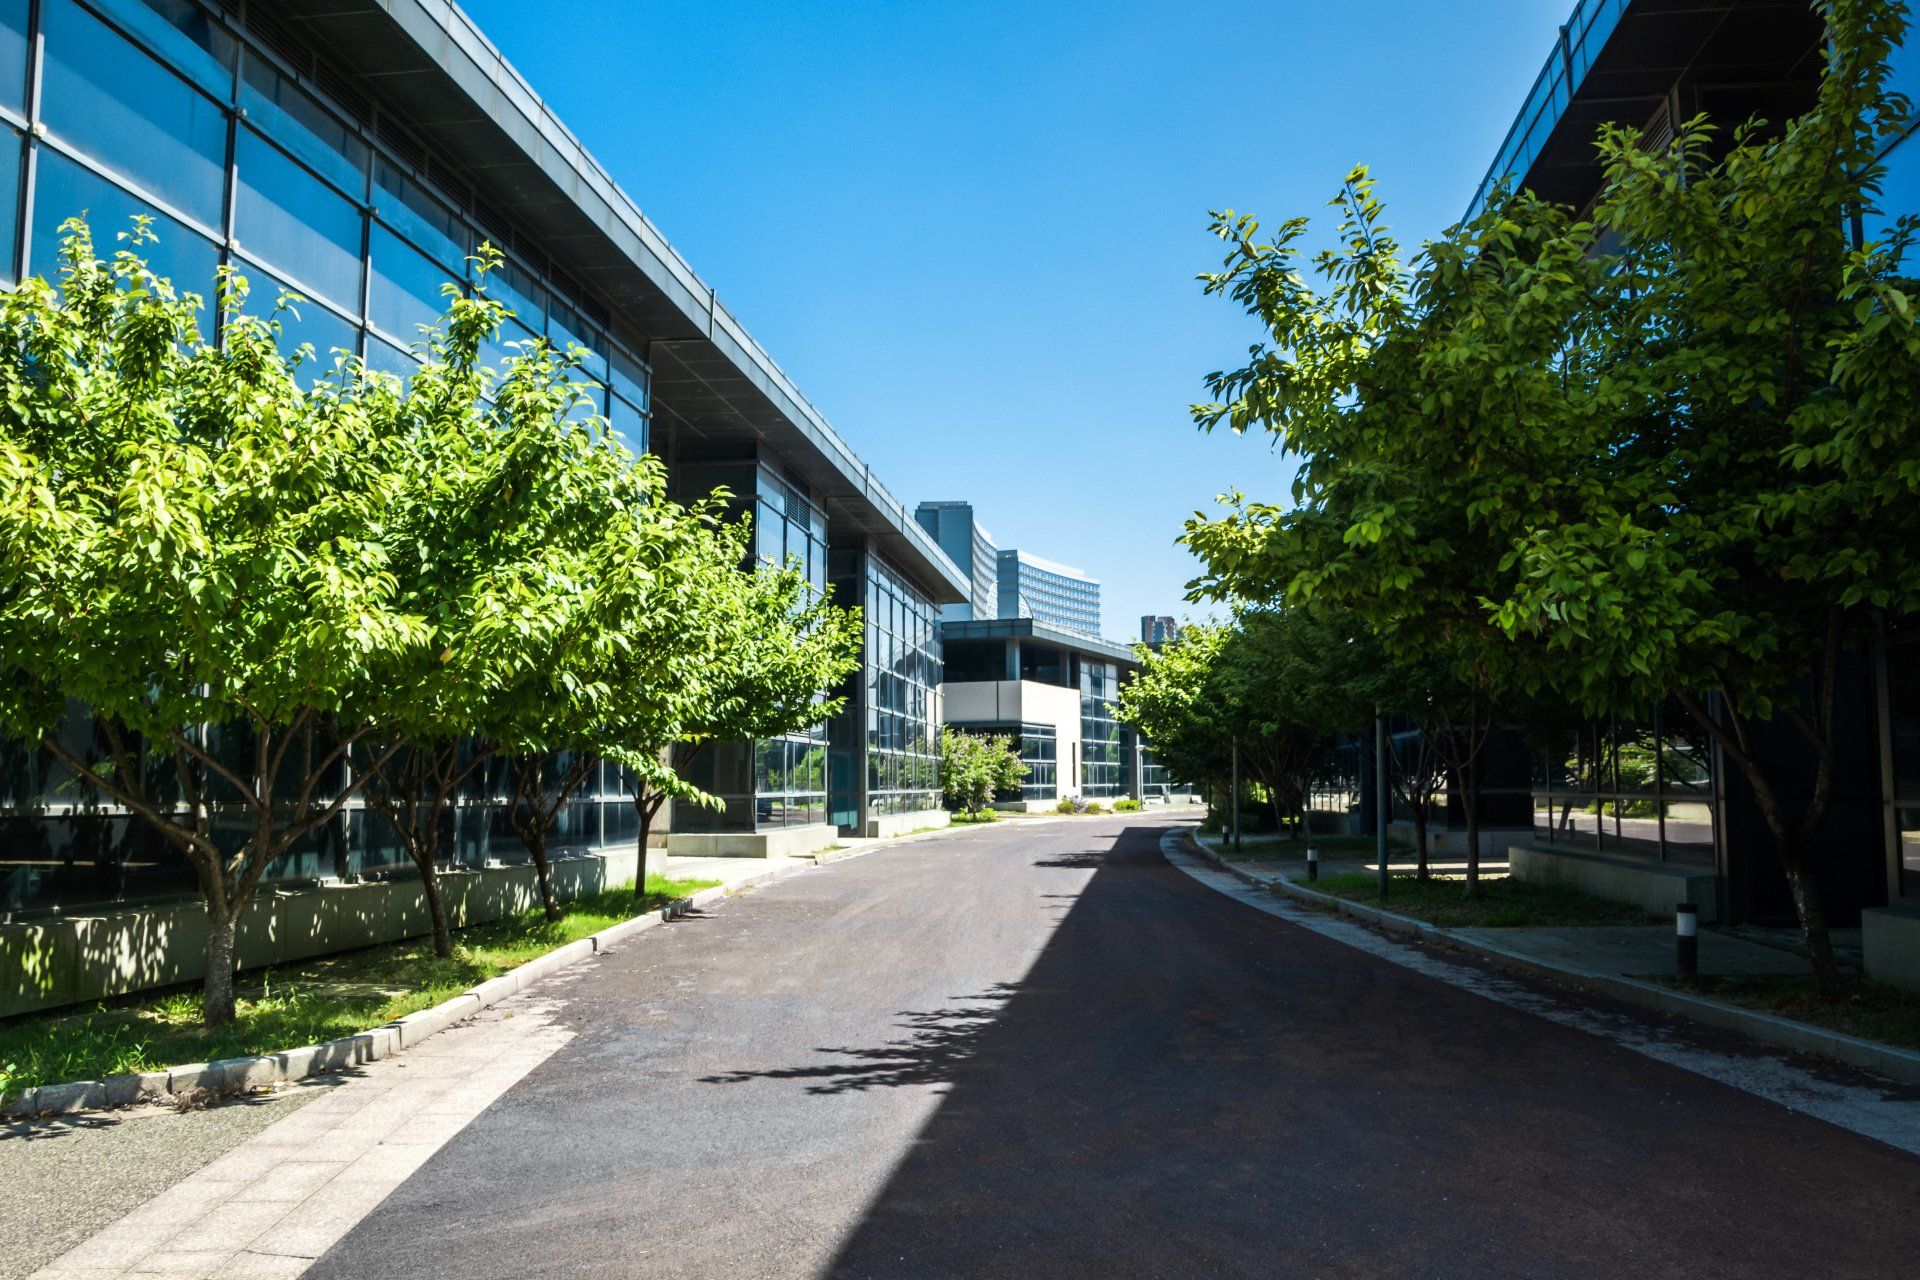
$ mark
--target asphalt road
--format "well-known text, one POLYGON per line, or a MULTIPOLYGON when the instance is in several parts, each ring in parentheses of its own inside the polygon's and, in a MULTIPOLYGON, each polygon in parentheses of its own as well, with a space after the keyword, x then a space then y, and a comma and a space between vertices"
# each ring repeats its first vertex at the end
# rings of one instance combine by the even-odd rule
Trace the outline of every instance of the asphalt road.
POLYGON ((1354 949, 1218 894, 1166 864, 1153 821, 1119 818, 996 828, 835 864, 727 903, 610 956, 569 987, 566 1015, 578 1035, 466 1128, 313 1267, 315 1280, 383 1275, 466 1277, 1101 1277, 1891 1277, 1920 1275, 1920 1158, 1354 949))

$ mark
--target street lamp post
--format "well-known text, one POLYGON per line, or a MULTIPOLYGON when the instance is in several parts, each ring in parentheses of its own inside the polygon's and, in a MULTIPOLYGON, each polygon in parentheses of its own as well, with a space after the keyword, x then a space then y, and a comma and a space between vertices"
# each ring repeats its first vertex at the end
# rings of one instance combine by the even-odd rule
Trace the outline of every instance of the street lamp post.
POLYGON ((1242 851, 1241 819, 1240 810, 1240 777, 1237 737, 1232 740, 1231 794, 1229 798, 1232 824, 1234 853, 1238 856, 1242 851))
POLYGON ((1376 849, 1378 865, 1378 897, 1384 902, 1389 896, 1388 844, 1387 832, 1389 816, 1389 782, 1387 772, 1388 758, 1385 721, 1382 708, 1376 707, 1375 735, 1376 805, 1376 849))

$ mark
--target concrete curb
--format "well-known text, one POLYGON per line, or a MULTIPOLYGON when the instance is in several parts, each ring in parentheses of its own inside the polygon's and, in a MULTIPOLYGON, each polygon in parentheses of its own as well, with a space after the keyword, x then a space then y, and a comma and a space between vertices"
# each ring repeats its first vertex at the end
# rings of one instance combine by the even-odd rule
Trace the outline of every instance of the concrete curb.
POLYGON ((794 867, 773 870, 726 885, 716 886, 562 946, 430 1008, 409 1014, 381 1027, 328 1042, 269 1054, 190 1064, 131 1075, 39 1086, 0 1100, 0 1118, 19 1119, 120 1107, 194 1091, 224 1095, 336 1072, 397 1054, 565 968, 610 949, 636 935, 663 923, 674 907, 697 908, 806 868, 794 867))
POLYGON ((1313 890, 1285 879, 1265 881, 1225 861, 1199 841, 1190 830, 1185 833, 1186 843, 1207 861, 1248 884, 1341 914, 1391 933, 1453 947, 1482 957, 1506 969, 1548 979, 1661 1013, 1685 1018, 1782 1048, 1828 1058, 1876 1073, 1901 1084, 1920 1085, 1920 1053, 1855 1037, 1676 990, 1654 982, 1546 961, 1415 919, 1313 890))

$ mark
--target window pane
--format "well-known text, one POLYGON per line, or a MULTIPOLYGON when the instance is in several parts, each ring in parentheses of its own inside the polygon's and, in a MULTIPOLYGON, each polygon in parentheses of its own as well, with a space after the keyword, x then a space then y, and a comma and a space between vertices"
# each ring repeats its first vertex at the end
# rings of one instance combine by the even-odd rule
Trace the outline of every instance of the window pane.
POLYGON ((252 124, 357 199, 364 198, 368 149, 349 128, 259 57, 249 56, 244 63, 240 101, 252 124))
POLYGON ((412 355, 375 336, 369 335, 366 345, 365 361, 368 367, 376 371, 392 374, 404 381, 410 378, 422 366, 412 355))
POLYGON ((93 232, 96 256, 108 257, 121 246, 116 236, 129 231, 132 217, 139 213, 150 213, 158 240, 139 249, 155 273, 170 279, 179 290, 199 293, 205 300, 214 297, 219 251, 213 243, 70 160, 42 146, 38 154, 35 202, 32 219, 30 272, 56 280, 59 272, 59 225, 69 217, 85 215, 93 232))
POLYGON ((22 164, 22 137, 13 130, 0 127, 0 279, 9 284, 14 282, 18 239, 18 218, 22 164))
POLYGON ((441 290, 450 281, 444 271, 376 222, 371 231, 369 320, 387 335, 409 346, 420 339, 420 327, 437 325, 449 304, 441 290))
POLYGON ((100 7, 169 63, 221 100, 226 100, 232 89, 232 78, 237 42, 213 20, 208 12, 192 0, 109 0, 100 7))
POLYGON ((572 348, 585 348, 580 367, 590 378, 604 382, 607 377, 606 337, 570 307, 556 299, 552 304, 549 328, 549 339, 558 350, 567 351, 572 348))
POLYGON ((6 106, 24 113, 27 53, 27 36, 30 0, 0 0, 0 98, 6 106))
POLYGON ((610 398, 609 423, 612 433, 631 452, 637 456, 646 453, 648 445, 648 423, 644 415, 616 395, 610 398))
POLYGON ((486 278, 483 291, 485 295, 506 305, 520 323, 536 333, 545 332, 546 291, 532 273, 509 258, 486 278))
POLYGON ((618 395, 644 412, 650 406, 649 393, 650 375, 645 365, 615 347, 611 354, 611 388, 618 395))
POLYGON ((362 217, 359 210, 253 133, 242 129, 238 146, 238 189, 234 238, 252 258, 271 264, 275 270, 300 283, 300 292, 317 293, 356 315, 360 308, 362 217))
POLYGON ((303 295, 278 316, 281 327, 280 350, 291 359, 303 344, 310 344, 314 350, 303 362, 298 379, 301 385, 309 387, 333 371, 335 349, 356 352, 358 344, 358 329, 318 303, 306 298, 298 286, 280 278, 260 264, 242 261, 235 265, 250 287, 246 312, 265 318, 270 317, 282 292, 303 295))
POLYGON ((222 226, 227 125, 220 107, 68 0, 58 0, 46 7, 46 52, 41 114, 54 132, 212 230, 222 226))
POLYGON ((439 260, 444 269, 463 280, 467 277, 466 260, 471 252, 470 238, 464 226, 453 212, 383 158, 375 157, 375 198, 377 217, 396 229, 429 255, 439 260))

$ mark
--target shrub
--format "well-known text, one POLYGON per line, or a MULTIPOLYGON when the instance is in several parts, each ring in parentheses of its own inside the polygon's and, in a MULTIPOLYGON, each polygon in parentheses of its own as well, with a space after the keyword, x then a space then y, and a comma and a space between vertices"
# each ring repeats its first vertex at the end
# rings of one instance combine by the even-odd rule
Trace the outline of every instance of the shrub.
POLYGON ((1088 814, 1095 815, 1107 813, 1107 809, 1100 802, 1087 802, 1082 811, 1088 814))
POLYGON ((1143 807, 1141 801, 1131 798, 1122 798, 1113 804, 1113 811, 1117 813, 1129 813, 1141 811, 1143 807))
POLYGON ((1056 804, 1054 812, 1062 814, 1073 814, 1081 811, 1079 807, 1079 802, 1071 798, 1063 798, 1056 804))

